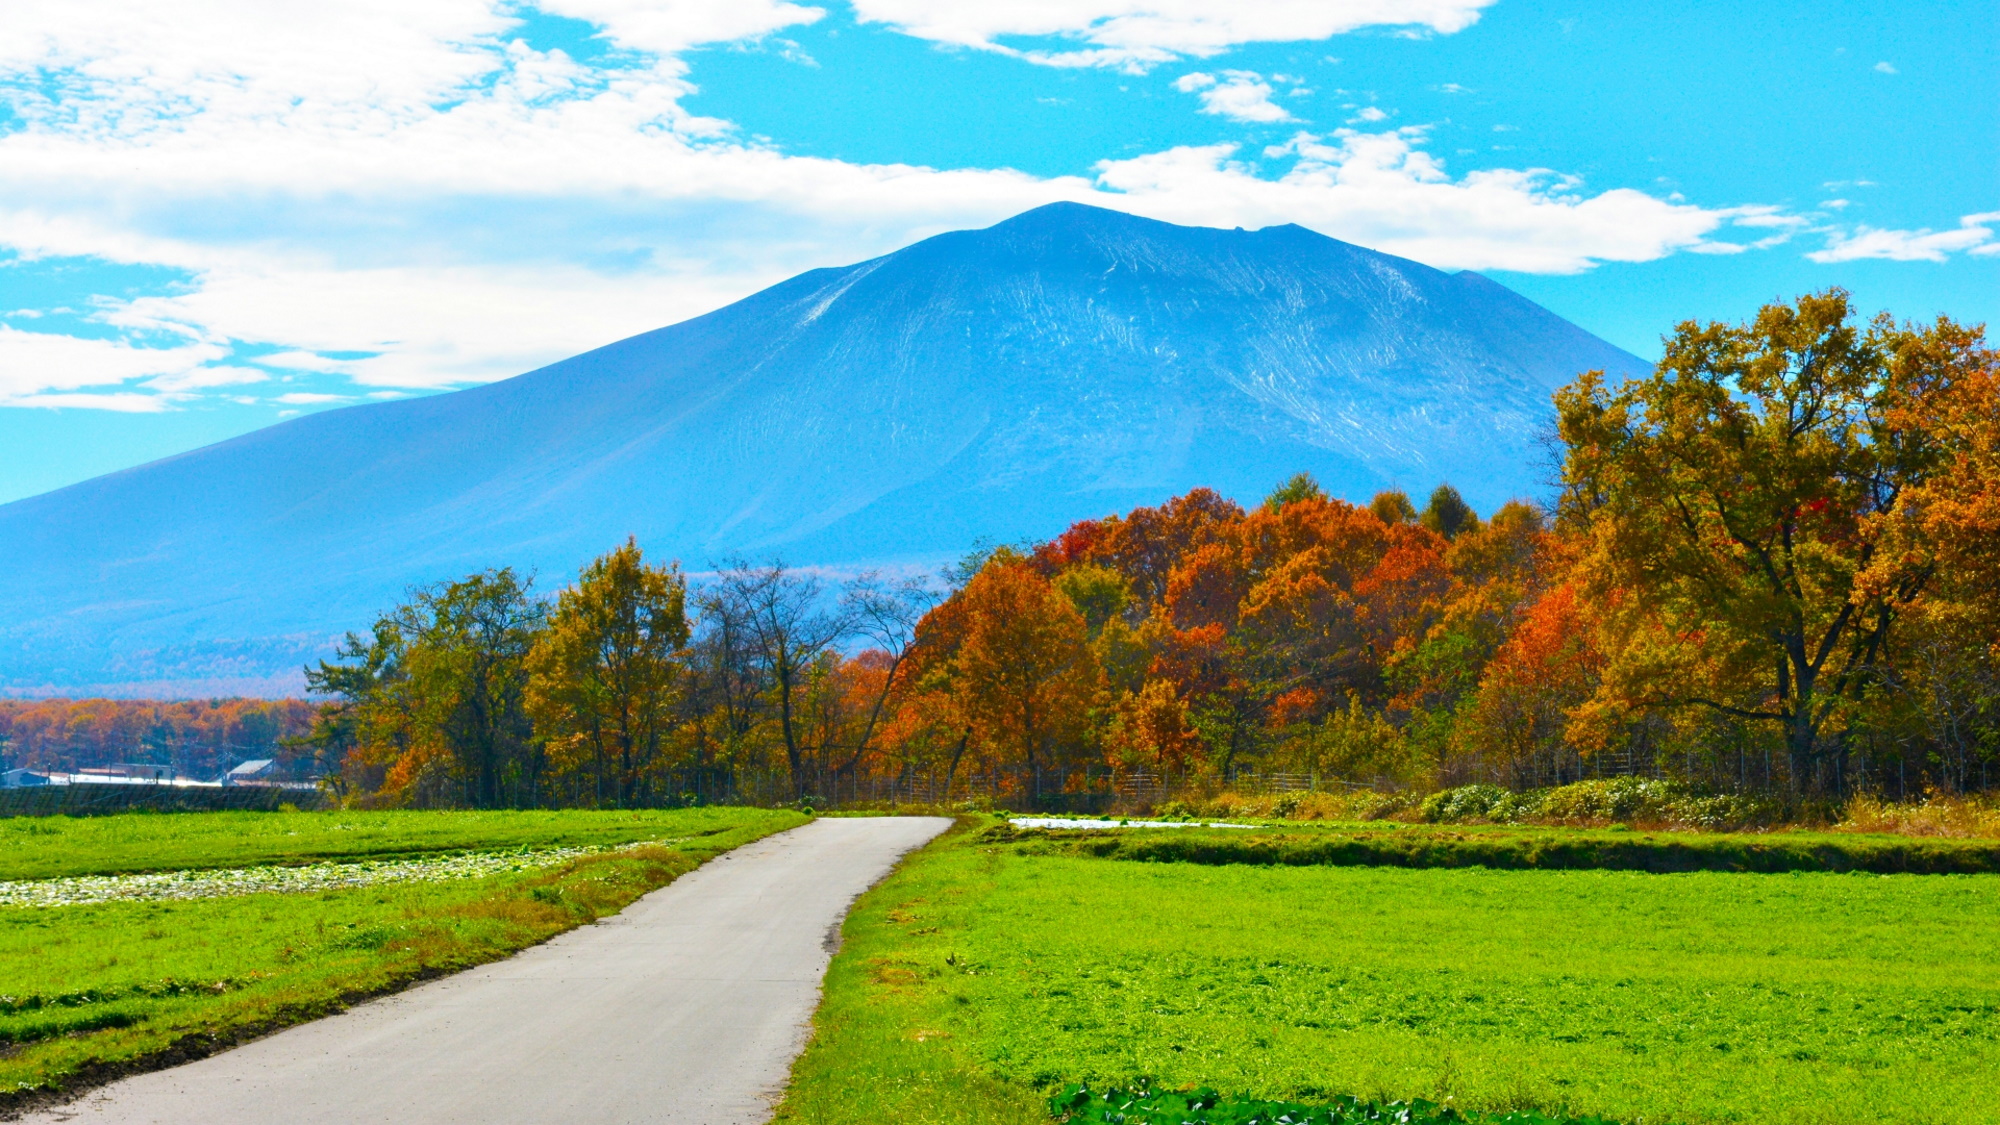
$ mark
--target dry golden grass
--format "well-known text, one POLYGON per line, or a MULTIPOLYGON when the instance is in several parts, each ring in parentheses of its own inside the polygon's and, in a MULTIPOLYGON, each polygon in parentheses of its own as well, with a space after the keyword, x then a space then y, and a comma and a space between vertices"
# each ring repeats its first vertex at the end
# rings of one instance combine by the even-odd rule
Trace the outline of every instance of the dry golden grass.
POLYGON ((1846 804, 1841 822, 1831 827, 1838 831, 1963 838, 2000 838, 2000 803, 1991 797, 1979 795, 1948 795, 1933 791, 1917 802, 1902 803, 1890 802, 1868 795, 1856 796, 1846 804))

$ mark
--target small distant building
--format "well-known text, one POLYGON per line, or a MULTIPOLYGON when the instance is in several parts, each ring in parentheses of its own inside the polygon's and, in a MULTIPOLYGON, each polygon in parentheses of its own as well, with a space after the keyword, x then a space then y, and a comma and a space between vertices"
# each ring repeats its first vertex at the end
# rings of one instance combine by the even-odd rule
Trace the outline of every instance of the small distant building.
POLYGON ((25 768, 16 768, 0 772, 0 788, 17 788, 43 786, 50 784, 49 775, 25 768))
POLYGON ((275 771, 275 761, 270 758, 244 761, 226 773, 223 779, 223 785, 265 784, 270 782, 275 771))

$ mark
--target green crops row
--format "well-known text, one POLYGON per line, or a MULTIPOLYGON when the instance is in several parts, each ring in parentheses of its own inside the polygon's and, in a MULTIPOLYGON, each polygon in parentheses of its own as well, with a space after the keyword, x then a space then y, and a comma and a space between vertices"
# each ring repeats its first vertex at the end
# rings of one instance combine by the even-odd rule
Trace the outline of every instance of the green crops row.
POLYGON ((1575 830, 1451 831, 1430 828, 1304 829, 1249 833, 1188 828, 1167 831, 1102 830, 1052 831, 999 825, 985 831, 984 843, 1013 843, 1026 852, 1127 860, 1222 865, 1342 866, 1429 868, 1483 867, 1501 870, 1620 870, 1667 874, 1705 871, 1765 873, 2000 874, 2000 841, 1817 835, 1702 835, 1675 833, 1580 832, 1575 830))
MULTIPOLYGON (((1160 1091, 1145 1087, 1093 1089, 1076 1083, 1049 1099, 1050 1115, 1070 1125, 1468 1125, 1468 1116, 1421 1099, 1376 1103, 1352 1097, 1341 1097, 1318 1105, 1223 1095, 1208 1087, 1187 1091, 1160 1091)), ((1485 1125, 1611 1125, 1605 1119, 1593 1117, 1551 1116, 1531 1111, 1516 1111, 1503 1114, 1477 1116, 1469 1120, 1485 1125)))

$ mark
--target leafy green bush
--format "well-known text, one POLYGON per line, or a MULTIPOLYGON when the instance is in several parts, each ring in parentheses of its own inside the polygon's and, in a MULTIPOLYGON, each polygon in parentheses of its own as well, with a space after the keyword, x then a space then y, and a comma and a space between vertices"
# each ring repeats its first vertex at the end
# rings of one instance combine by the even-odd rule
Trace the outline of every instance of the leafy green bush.
POLYGON ((1473 784, 1432 794, 1423 801, 1419 811, 1423 820, 1434 823, 1486 820, 1493 809, 1511 797, 1509 791, 1498 786, 1487 784, 1473 784))
POLYGON ((1420 818, 1431 823, 1492 823, 1590 825, 1636 821, 1656 825, 1714 830, 1770 825, 1786 821, 1788 812, 1781 803, 1767 797, 1737 794, 1704 794, 1680 782, 1661 779, 1622 777, 1581 781, 1558 787, 1515 793, 1489 784, 1474 784, 1431 794, 1420 806, 1420 818))
POLYGON ((1546 791, 1541 802, 1540 815, 1546 819, 1563 823, 1628 821, 1647 813, 1658 813, 1678 799, 1692 795, 1683 787, 1667 781, 1629 777, 1581 781, 1546 791))
POLYGON ((1418 1099, 1377 1104, 1346 1096, 1318 1105, 1260 1100, 1220 1094, 1206 1087, 1184 1092, 1152 1090, 1143 1085, 1130 1089, 1111 1087, 1098 1092, 1085 1085, 1071 1085, 1050 1099, 1049 1111, 1056 1119, 1078 1125, 1329 1125, 1461 1125, 1469 1121, 1506 1125, 1608 1125, 1603 1119, 1545 1115, 1530 1111, 1468 1117, 1453 1109, 1418 1099))

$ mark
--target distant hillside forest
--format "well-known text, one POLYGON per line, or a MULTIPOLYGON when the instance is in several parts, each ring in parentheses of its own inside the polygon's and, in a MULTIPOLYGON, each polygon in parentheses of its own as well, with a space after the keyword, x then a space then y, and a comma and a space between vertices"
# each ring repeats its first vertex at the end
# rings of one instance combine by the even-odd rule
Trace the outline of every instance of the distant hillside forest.
POLYGON ((835 589, 811 572, 737 562, 697 586, 629 543, 600 558, 550 601, 506 569, 419 591, 308 676, 332 700, 315 733, 351 795, 401 804, 633 804, 675 799, 700 771, 779 773, 802 796, 855 776, 1010 777, 1043 792, 1119 771, 1218 781, 1246 769, 1419 790, 1476 781, 1534 788, 1605 774, 1667 775, 1706 789, 1823 797, 1868 791, 1894 796, 1989 787, 2000 752, 2000 373, 1978 327, 1854 322, 1846 294, 1835 290, 1764 308, 1750 324, 1681 324, 1653 375, 1614 387, 1587 373, 1555 396, 1561 487, 1551 509, 1516 501, 1482 517, 1444 485, 1418 504, 1392 490, 1361 506, 1328 497, 1303 473, 1249 510, 1208 490, 1074 526, 1045 543, 980 551, 937 580, 864 577, 835 589))
POLYGON ((178 776, 210 781, 245 760, 274 759, 296 767, 294 772, 311 772, 316 764, 308 760, 315 747, 304 739, 312 730, 319 708, 310 702, 231 699, 189 702, 166 702, 100 699, 0 700, 0 760, 7 767, 62 771, 130 764, 168 767, 178 776))

